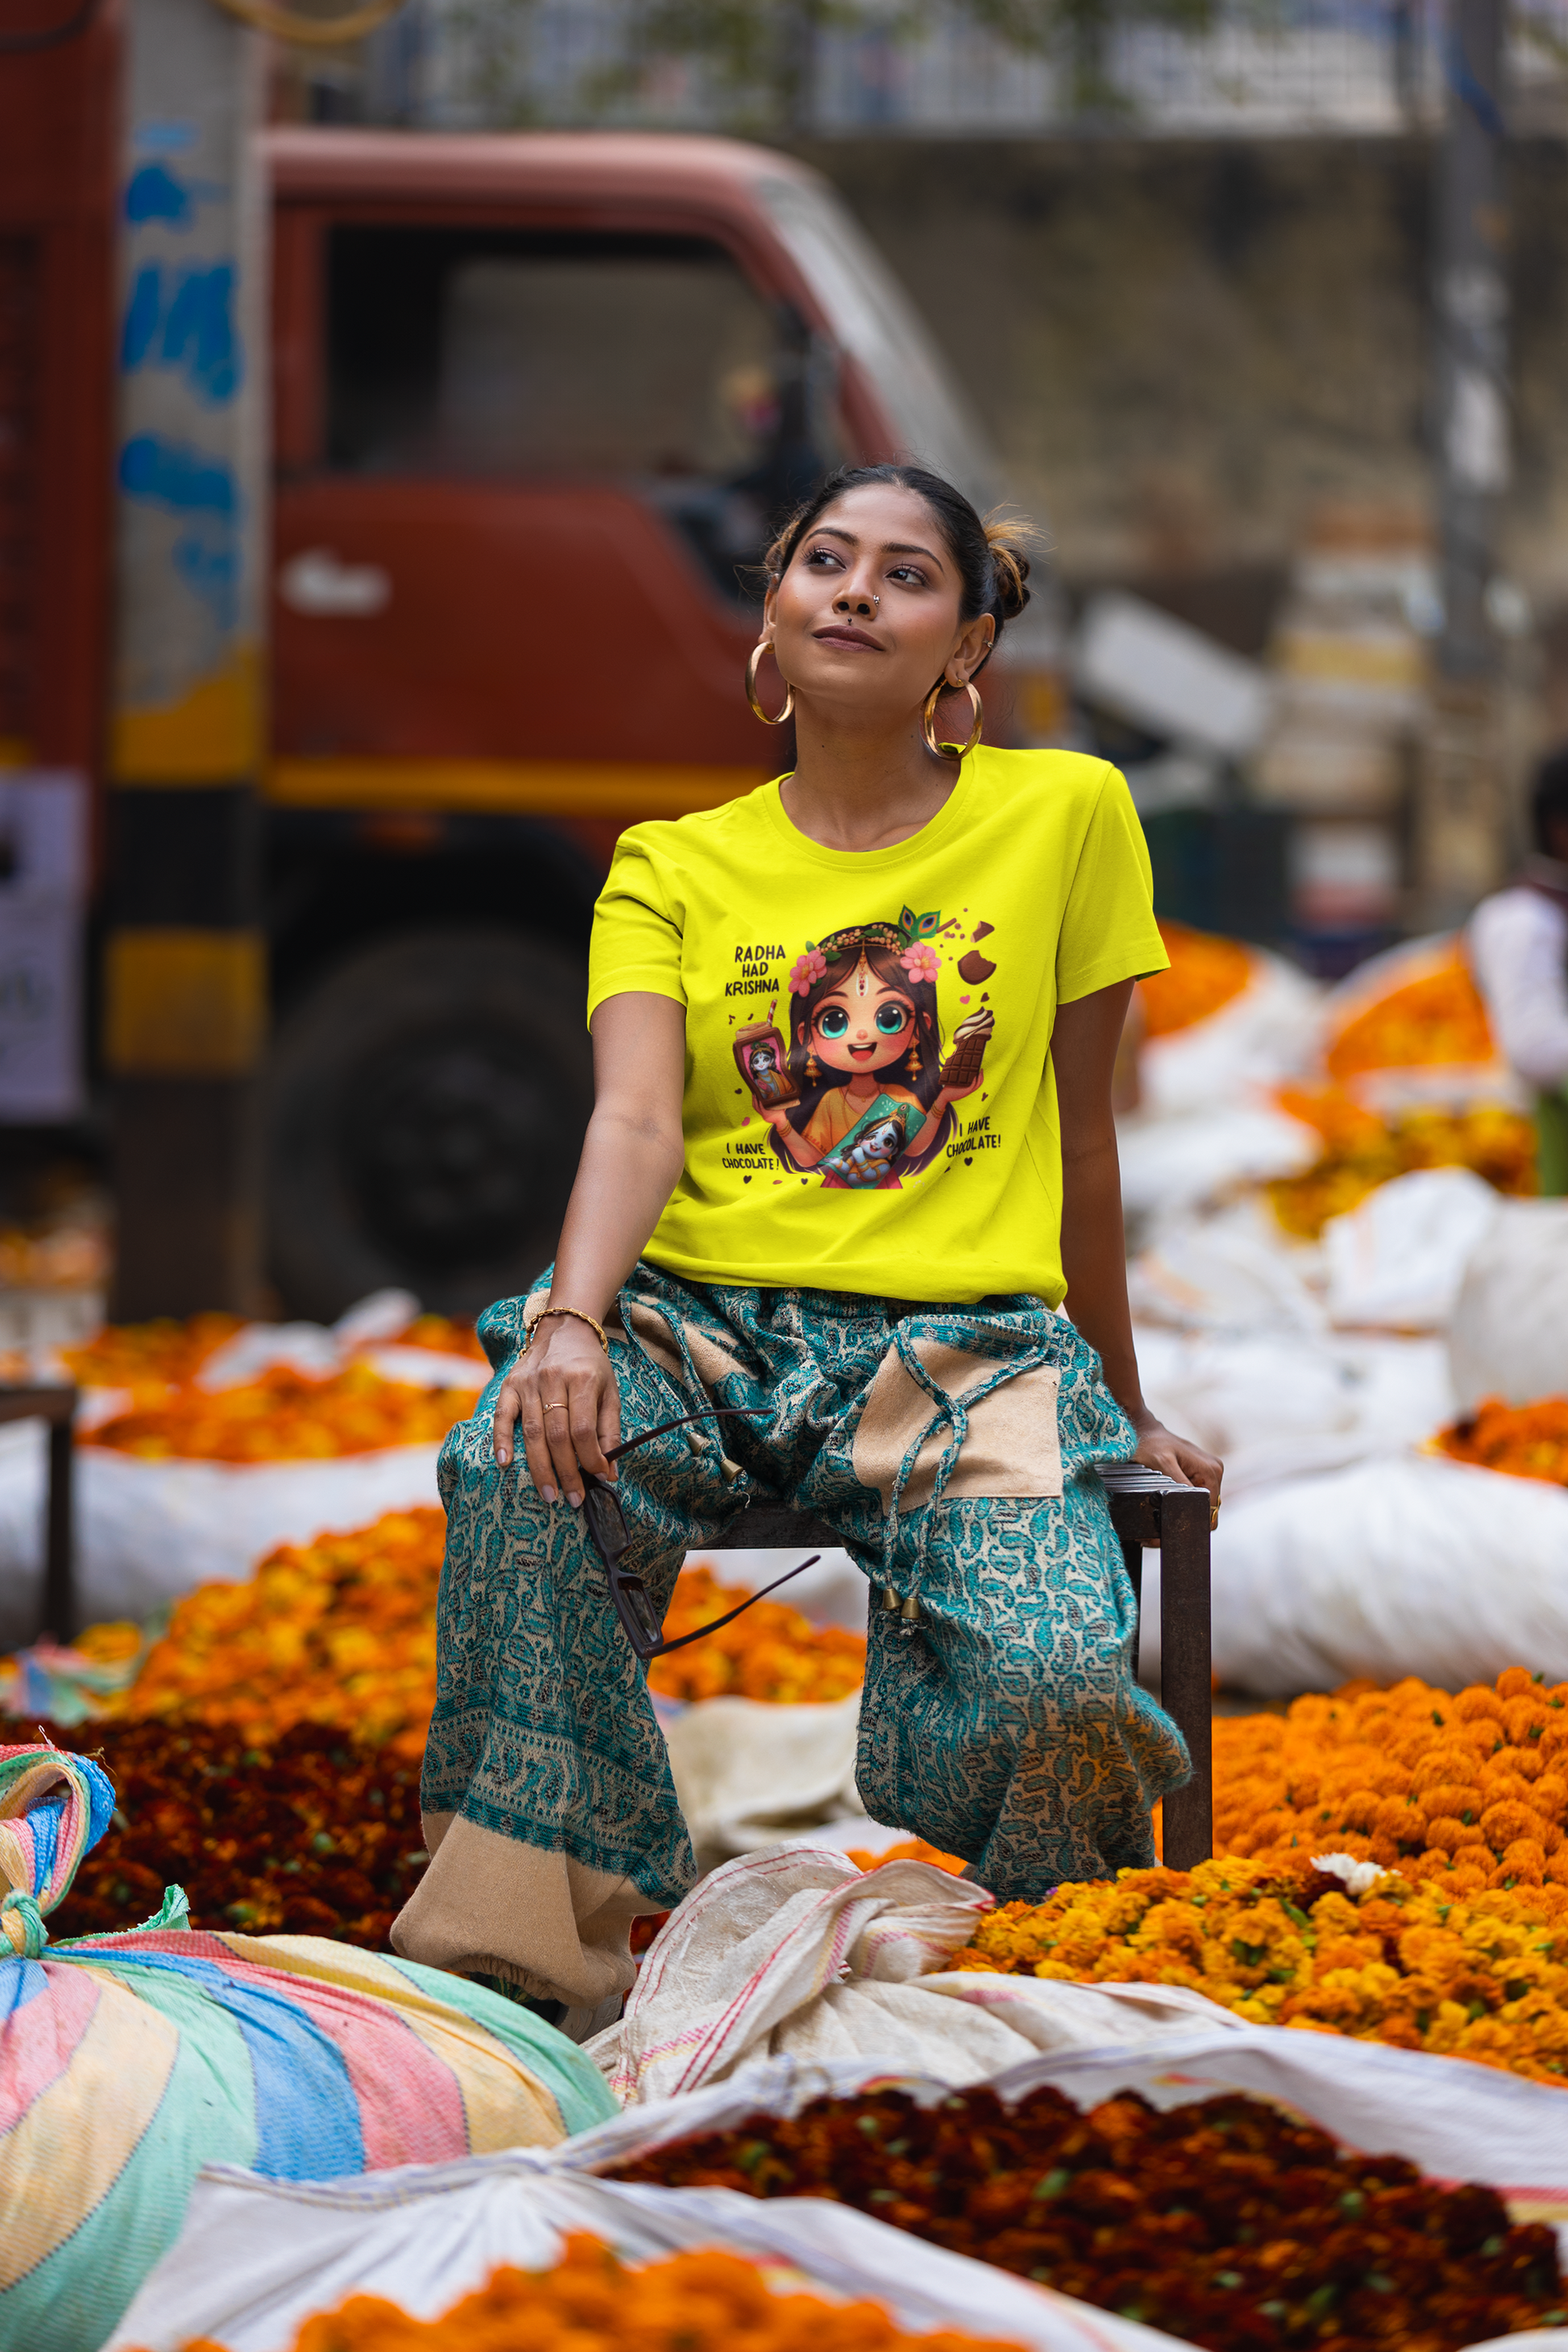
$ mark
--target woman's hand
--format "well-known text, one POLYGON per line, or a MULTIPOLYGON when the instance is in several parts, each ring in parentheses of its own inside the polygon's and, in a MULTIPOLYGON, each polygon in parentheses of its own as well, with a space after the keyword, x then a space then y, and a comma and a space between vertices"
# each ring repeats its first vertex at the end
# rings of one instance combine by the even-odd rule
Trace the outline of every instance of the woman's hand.
MULTIPOLYGON (((681 1108, 685 1044, 685 1010, 671 998, 632 991, 600 1003, 592 1019, 596 1097, 557 1253, 550 1304, 606 1319, 679 1175, 683 1154, 681 1108)), ((613 1480, 616 1474, 605 1456, 619 1439, 618 1395, 609 1358, 590 1326, 564 1313, 537 1323, 533 1339, 498 1396, 493 1425, 494 1457, 502 1467, 511 1462, 519 1423, 529 1475, 542 1500, 582 1504, 584 1471, 613 1480)))
POLYGON ((592 1330, 574 1318, 563 1317, 535 1325, 535 1336, 515 1370, 505 1379, 496 1403, 493 1429, 495 1460, 503 1467, 512 1459, 514 1429, 520 1426, 529 1476, 544 1503, 553 1504, 561 1492, 574 1509, 583 1504, 584 1470, 613 1481, 617 1474, 606 1456, 620 1436, 618 1394, 612 1362, 592 1330))
POLYGON ((1179 1483, 1207 1488, 1211 1501, 1211 1527, 1217 1519, 1224 1465, 1194 1441, 1174 1434, 1146 1411, 1133 1421, 1140 1440, 1134 1458, 1141 1465, 1158 1470, 1179 1483))

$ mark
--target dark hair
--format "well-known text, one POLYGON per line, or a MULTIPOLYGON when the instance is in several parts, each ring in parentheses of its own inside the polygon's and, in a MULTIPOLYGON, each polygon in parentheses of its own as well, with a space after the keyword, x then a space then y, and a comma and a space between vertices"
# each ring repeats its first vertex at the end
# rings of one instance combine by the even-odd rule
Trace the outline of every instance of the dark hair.
POLYGON ((1535 847, 1543 855, 1552 856, 1551 833, 1553 824, 1568 822, 1568 746, 1563 746, 1546 756, 1537 768, 1531 796, 1531 814, 1535 847))
MULTIPOLYGON (((790 993, 787 1067, 801 1097, 787 1114, 795 1131, 803 1132, 826 1094, 845 1084, 844 1074, 833 1070, 809 1076, 813 1024, 820 1002, 853 971, 863 952, 875 977, 899 991, 910 1006, 913 1024, 913 1043, 921 1065, 917 1075, 901 1068, 896 1077, 928 1113, 939 1091, 942 1045, 934 982, 914 979, 900 961, 903 943, 892 925, 867 925, 832 934, 818 943, 827 957, 826 969, 801 993, 790 993)), ((930 1149, 917 1160, 902 1154, 896 1165, 910 1174, 926 1166, 945 1141, 954 1120, 950 1105, 930 1149)), ((793 1171, 796 1166, 775 1130, 773 1139, 777 1157, 793 1171)))
POLYGON ((763 563, 769 589, 777 584, 805 536, 827 507, 847 492, 870 485, 903 488, 921 498, 934 516, 960 575, 960 619, 964 625, 988 613, 995 622, 992 650, 1006 622, 1021 614, 1030 597, 1026 581, 1030 567, 1025 550, 1033 535, 1026 523, 997 512, 983 520, 968 499, 947 480, 917 466, 888 463, 841 467, 826 478, 811 499, 784 524, 768 549, 763 563))

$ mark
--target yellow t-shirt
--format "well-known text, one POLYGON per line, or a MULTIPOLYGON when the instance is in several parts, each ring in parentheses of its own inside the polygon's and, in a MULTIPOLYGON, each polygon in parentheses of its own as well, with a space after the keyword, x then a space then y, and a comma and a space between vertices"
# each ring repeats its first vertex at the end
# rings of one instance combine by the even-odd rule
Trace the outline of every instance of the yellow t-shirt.
POLYGON ((622 836, 595 914, 588 1010, 624 992, 664 994, 686 1007, 685 1168, 644 1255, 689 1280, 767 1287, 811 1287, 941 1303, 1027 1292, 1057 1306, 1066 1290, 1060 1262, 1061 1162, 1050 1039, 1057 1006, 1168 963, 1152 913, 1152 868, 1124 780, 1104 761, 1068 752, 981 750, 969 757, 943 809, 910 840, 871 853, 836 852, 806 838, 786 816, 776 781, 714 811, 633 827, 622 836))

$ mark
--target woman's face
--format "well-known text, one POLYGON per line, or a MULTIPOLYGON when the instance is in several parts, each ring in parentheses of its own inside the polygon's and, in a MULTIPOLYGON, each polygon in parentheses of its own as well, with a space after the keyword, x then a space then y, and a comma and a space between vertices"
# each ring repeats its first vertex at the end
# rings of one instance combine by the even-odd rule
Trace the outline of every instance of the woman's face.
POLYGON ((887 1068, 907 1053, 914 1030, 913 1011, 907 998, 862 963, 852 975, 820 999, 812 1016, 810 1044, 820 1066, 847 1075, 868 1074, 887 1068))
POLYGON ((768 596, 765 612, 780 671, 800 698, 884 722, 907 712, 918 726, 918 712, 935 678, 944 672, 960 684, 982 660, 994 631, 989 616, 961 625, 957 568, 932 511, 917 493, 873 483, 850 490, 833 502, 804 536, 784 575, 768 596))

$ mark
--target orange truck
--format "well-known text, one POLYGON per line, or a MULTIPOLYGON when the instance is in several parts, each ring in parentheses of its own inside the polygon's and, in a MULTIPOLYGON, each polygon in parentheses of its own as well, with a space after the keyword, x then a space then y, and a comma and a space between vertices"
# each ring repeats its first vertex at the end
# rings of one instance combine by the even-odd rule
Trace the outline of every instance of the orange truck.
MULTIPOLYGON (((999 494, 996 470, 921 320, 823 178, 780 153, 727 141, 627 133, 461 135, 278 128, 265 134, 272 201, 272 491, 268 739, 261 810, 270 1030, 260 1102, 267 1271, 284 1308, 324 1317, 387 1281, 449 1310, 469 1309, 532 1275, 553 1243, 591 1095, 583 981, 591 906, 623 825, 714 805, 789 764, 789 729, 770 734, 747 710, 742 674, 759 624, 758 558, 778 520, 837 462, 914 456, 955 478, 983 506, 999 494)), ((108 228, 96 153, 53 175, 41 138, 9 142, 0 103, 0 300, 31 236, 37 302, 5 314, 0 393, 25 426, 68 392, 75 409, 26 482, 7 474, 0 415, 0 531, 41 545, 68 508, 72 583, 0 593, 0 730, 16 758, 100 772, 107 460, 112 334, 106 320, 75 352, 57 351, 68 289, 50 277, 48 205, 75 214, 95 300, 110 280, 92 224, 108 228)), ((985 685, 992 740, 1048 740, 1059 719, 1051 615, 1044 599, 985 685)), ((113 828, 100 835, 99 887, 114 885, 113 828)), ((135 1292, 139 1306, 213 1303, 135 1292)))

